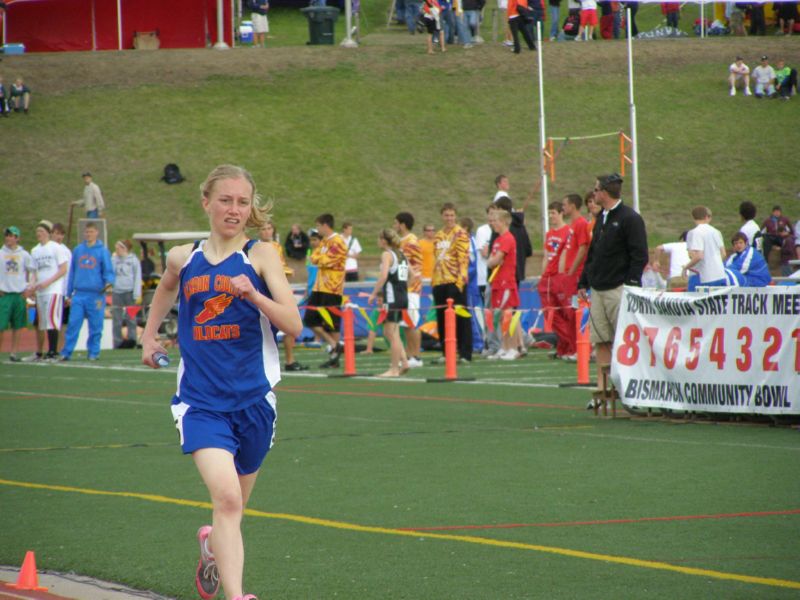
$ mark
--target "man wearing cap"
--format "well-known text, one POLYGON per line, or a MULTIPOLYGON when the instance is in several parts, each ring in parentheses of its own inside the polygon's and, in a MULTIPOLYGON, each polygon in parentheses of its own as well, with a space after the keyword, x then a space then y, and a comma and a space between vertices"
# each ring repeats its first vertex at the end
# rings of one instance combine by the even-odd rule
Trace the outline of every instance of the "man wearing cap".
POLYGON ((57 243, 51 240, 53 224, 49 221, 43 220, 36 226, 36 236, 39 243, 32 249, 31 254, 36 270, 25 295, 36 295, 37 348, 36 354, 23 360, 35 362, 45 359, 56 360, 57 356, 58 336, 62 320, 63 291, 61 279, 67 274, 68 263, 57 243), (44 355, 44 347, 45 331, 48 339, 48 353, 44 355))
POLYGON ((0 349, 2 349, 2 340, 3 332, 7 329, 11 328, 11 352, 9 358, 13 363, 21 360, 17 355, 19 339, 19 331, 27 324, 25 299, 23 293, 27 287, 29 278, 35 270, 32 258, 18 243, 20 236, 20 231, 15 225, 5 228, 4 237, 4 244, 0 251, 0 349))
POLYGON ((82 198, 73 202, 72 205, 77 205, 84 206, 87 218, 98 218, 102 217, 105 209, 105 203, 99 186, 93 182, 92 174, 89 172, 84 172, 82 176, 85 183, 85 187, 83 193, 82 198))
POLYGON ((594 199, 604 210, 596 218, 584 268, 578 284, 578 296, 585 300, 587 296, 587 290, 591 289, 590 326, 591 341, 595 344, 598 369, 610 365, 620 303, 624 285, 641 287, 642 274, 649 260, 646 230, 642 217, 630 207, 622 203, 621 196, 622 177, 615 173, 598 177, 594 189, 594 199))
POLYGON ((761 56, 761 64, 753 70, 753 78, 755 81, 755 88, 754 92, 755 97, 759 99, 766 95, 766 97, 772 97, 775 93, 775 85, 776 74, 773 68, 768 61, 768 56, 761 56))
POLYGON ((744 62, 742 56, 737 56, 734 63, 730 64, 728 81, 730 86, 730 96, 736 96, 736 87, 740 87, 744 89, 744 95, 748 96, 751 95, 750 84, 750 69, 744 62))

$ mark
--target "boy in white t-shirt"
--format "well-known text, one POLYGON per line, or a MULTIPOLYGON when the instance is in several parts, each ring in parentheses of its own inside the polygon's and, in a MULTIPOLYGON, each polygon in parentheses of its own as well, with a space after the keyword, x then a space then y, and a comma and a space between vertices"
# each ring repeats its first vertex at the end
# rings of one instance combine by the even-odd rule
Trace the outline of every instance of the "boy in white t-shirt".
POLYGON ((692 211, 692 216, 697 226, 689 231, 687 237, 687 249, 691 260, 682 267, 682 273, 685 277, 690 271, 694 273, 688 278, 688 291, 694 291, 698 285, 709 286, 721 286, 727 284, 724 262, 726 255, 723 239, 720 231, 710 225, 712 215, 710 209, 704 206, 697 206, 692 211))
POLYGON ((760 65, 753 70, 753 78, 755 81, 755 97, 759 99, 765 95, 771 98, 775 93, 775 85, 776 74, 772 66, 768 64, 768 56, 762 56, 760 65))
POLYGON ((57 360, 58 335, 62 318, 62 307, 64 296, 62 279, 67 273, 68 263, 58 244, 50 239, 53 225, 48 221, 41 221, 36 227, 36 237, 39 243, 32 249, 31 253, 36 271, 33 280, 26 290, 26 296, 36 295, 37 343, 37 353, 23 360, 38 361, 44 359, 57 360), (45 331, 47 334, 49 351, 45 357, 43 354, 45 331))
POLYGON ((737 56, 734 63, 730 64, 728 80, 730 87, 730 96, 736 96, 736 87, 740 87, 744 88, 744 93, 747 97, 751 95, 750 84, 750 69, 743 61, 742 56, 737 56))

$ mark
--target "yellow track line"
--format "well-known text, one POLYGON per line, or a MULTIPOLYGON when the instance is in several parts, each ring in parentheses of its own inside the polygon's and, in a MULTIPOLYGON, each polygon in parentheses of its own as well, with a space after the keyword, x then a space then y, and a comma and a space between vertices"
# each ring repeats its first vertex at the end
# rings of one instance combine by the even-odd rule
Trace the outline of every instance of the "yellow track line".
MULTIPOLYGON (((284 513, 275 513, 246 509, 244 514, 248 516, 289 521, 330 528, 357 532, 451 541, 511 549, 525 550, 584 559, 614 563, 643 568, 674 572, 682 574, 792 589, 800 589, 800 581, 753 576, 689 567, 677 566, 668 563, 547 546, 471 536, 412 531, 362 525, 351 523, 284 513)), ((0 479, 0 485, 24 488, 77 493, 89 495, 131 498, 153 502, 208 509, 213 508, 209 502, 195 501, 150 494, 127 492, 118 492, 54 485, 41 484, 0 479)))

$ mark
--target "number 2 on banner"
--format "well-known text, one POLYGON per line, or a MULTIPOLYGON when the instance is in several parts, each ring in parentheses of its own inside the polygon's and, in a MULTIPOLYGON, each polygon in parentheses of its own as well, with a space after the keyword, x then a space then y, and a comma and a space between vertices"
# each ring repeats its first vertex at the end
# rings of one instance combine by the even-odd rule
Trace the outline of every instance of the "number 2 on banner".
MULTIPOLYGON (((616 350, 617 361, 624 366, 631 366, 638 362, 643 332, 650 353, 649 362, 650 367, 656 366, 656 341, 661 330, 655 327, 640 327, 631 323, 624 330, 621 343, 616 350)), ((764 372, 774 372, 779 370, 779 364, 775 357, 780 351, 783 341, 781 331, 775 327, 768 327, 764 332, 762 341, 766 346, 762 355, 761 367, 764 372)), ((752 330, 748 327, 742 327, 737 331, 738 355, 735 360, 735 366, 741 372, 749 371, 753 365, 752 345, 754 338, 752 330)), ((661 359, 665 368, 674 369, 680 356, 683 333, 680 327, 672 327, 666 335, 661 359)), ((708 362, 716 365, 717 370, 724 370, 727 357, 725 349, 725 328, 715 328, 708 347, 708 362)), ((696 370, 700 363, 703 334, 702 328, 691 328, 688 337, 688 349, 683 365, 689 371, 696 370)), ((795 371, 800 373, 800 328, 792 330, 791 337, 795 342, 795 371)))

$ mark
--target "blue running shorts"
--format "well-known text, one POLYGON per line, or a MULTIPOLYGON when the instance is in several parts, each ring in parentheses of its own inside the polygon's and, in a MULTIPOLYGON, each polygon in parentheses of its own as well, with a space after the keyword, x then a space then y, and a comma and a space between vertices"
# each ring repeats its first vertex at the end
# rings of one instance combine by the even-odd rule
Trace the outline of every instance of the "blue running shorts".
POLYGON ((263 401, 257 402, 243 409, 232 412, 210 411, 193 407, 181 401, 177 396, 173 398, 171 409, 183 453, 190 454, 197 450, 207 448, 218 448, 226 450, 233 455, 237 473, 245 475, 257 472, 274 442, 276 415, 276 397, 271 390, 263 401))

